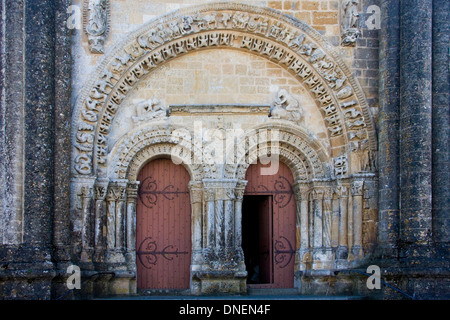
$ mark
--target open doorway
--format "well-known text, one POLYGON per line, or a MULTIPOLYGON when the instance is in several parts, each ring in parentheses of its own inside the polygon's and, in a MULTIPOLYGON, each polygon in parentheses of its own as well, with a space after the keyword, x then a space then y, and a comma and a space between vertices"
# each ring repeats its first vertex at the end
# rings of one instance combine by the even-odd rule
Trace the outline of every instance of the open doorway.
POLYGON ((256 285, 269 284, 273 283, 273 275, 272 238, 273 232, 272 209, 272 202, 273 200, 271 195, 244 195, 243 208, 244 213, 242 222, 243 230, 243 234, 242 245, 244 253, 246 267, 248 275, 247 282, 250 285, 256 285))
POLYGON ((279 169, 277 173, 272 175, 263 175, 260 170, 263 165, 259 162, 248 167, 246 174, 247 185, 244 194, 242 206, 242 248, 244 252, 246 266, 248 274, 247 281, 249 288, 294 288, 294 267, 296 248, 296 205, 292 185, 294 180, 291 171, 283 162, 279 162, 279 169))

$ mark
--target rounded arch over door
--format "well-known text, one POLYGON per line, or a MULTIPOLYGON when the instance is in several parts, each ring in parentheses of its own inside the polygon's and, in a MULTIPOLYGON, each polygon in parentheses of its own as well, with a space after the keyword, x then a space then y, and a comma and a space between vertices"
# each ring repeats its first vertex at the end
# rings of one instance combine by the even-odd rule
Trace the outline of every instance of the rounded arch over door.
POLYGON ((191 244, 191 217, 190 198, 188 186, 190 175, 182 165, 176 165, 169 159, 161 158, 148 162, 140 171, 138 177, 139 185, 136 215, 136 245, 137 289, 189 289, 190 280, 191 244))
POLYGON ((243 247, 248 274, 248 284, 255 284, 260 287, 285 288, 294 288, 294 266, 296 242, 296 202, 292 185, 294 181, 292 173, 288 166, 279 161, 278 171, 270 175, 262 175, 264 164, 259 163, 250 165, 246 173, 247 186, 244 192, 243 213, 243 247))

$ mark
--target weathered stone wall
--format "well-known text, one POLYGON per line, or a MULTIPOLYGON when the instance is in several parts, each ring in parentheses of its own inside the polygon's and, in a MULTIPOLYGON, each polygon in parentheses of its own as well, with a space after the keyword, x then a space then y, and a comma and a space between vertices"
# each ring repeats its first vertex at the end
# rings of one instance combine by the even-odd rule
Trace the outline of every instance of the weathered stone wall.
POLYGON ((1 27, 2 73, 0 114, 1 124, 0 135, 1 167, 0 172, 2 187, 0 199, 1 225, 0 258, 1 262, 0 277, 0 290, 2 298, 37 298, 50 299, 52 287, 51 283, 56 274, 54 262, 58 248, 53 246, 56 238, 55 212, 68 212, 67 202, 69 186, 65 180, 69 174, 67 160, 71 158, 67 149, 61 152, 69 136, 70 106, 70 70, 69 31, 65 25, 65 11, 70 1, 41 1, 37 2, 17 1, 2 1, 1 8, 2 16, 1 27))

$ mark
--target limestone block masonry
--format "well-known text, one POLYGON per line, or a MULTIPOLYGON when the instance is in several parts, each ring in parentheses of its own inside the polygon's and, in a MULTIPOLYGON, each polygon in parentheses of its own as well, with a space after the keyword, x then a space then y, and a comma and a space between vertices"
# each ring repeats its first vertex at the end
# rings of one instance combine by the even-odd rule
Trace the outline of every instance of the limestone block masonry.
MULTIPOLYGON (((370 291, 363 273, 369 265, 381 266, 383 280, 418 299, 449 298, 449 147, 449 76, 448 46, 450 30, 448 1, 328 0, 225 1, 91 0, 1 1, 1 10, 0 191, 0 299, 72 299, 114 295, 133 295, 164 289, 157 286, 138 288, 138 267, 144 257, 150 270, 157 258, 171 261, 181 254, 189 254, 188 288, 179 288, 192 295, 221 294, 246 294, 248 287, 274 288, 275 280, 255 281, 251 276, 247 245, 250 215, 245 200, 267 197, 266 212, 287 197, 296 204, 292 219, 292 242, 282 242, 268 234, 271 268, 280 268, 292 261, 293 271, 287 271, 297 293, 307 295, 355 295, 381 299, 403 299, 408 297, 388 287, 370 291), (144 229, 136 215, 145 197, 176 198, 177 180, 160 190, 155 183, 144 186, 140 174, 149 162, 166 157, 185 168, 190 180, 183 190, 189 190, 190 208, 189 251, 178 252, 173 243, 142 249, 136 243, 136 234, 144 229), (293 184, 276 175, 274 188, 262 184, 250 193, 247 170, 269 159, 271 167, 260 171, 277 175, 276 164, 282 162, 292 174, 293 184), (81 290, 67 291, 67 266, 79 266, 84 281, 81 290)), ((263 218, 252 217, 255 230, 263 218)), ((279 219, 270 215, 268 225, 279 219)))

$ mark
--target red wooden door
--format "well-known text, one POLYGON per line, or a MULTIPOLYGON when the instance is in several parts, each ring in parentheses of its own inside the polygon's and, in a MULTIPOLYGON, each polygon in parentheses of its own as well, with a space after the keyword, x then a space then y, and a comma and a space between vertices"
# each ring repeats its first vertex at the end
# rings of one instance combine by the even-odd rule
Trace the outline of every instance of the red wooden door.
POLYGON ((296 205, 292 187, 293 181, 293 176, 289 168, 284 164, 280 162, 278 172, 273 175, 261 175, 261 167, 265 167, 259 163, 250 166, 246 173, 247 184, 244 195, 243 212, 243 240, 247 239, 244 233, 251 233, 254 226, 249 220, 248 215, 257 208, 259 217, 257 222, 259 230, 260 247, 251 249, 251 245, 246 244, 244 250, 244 254, 251 254, 251 250, 263 250, 260 243, 270 241, 270 246, 269 263, 260 263, 259 267, 260 271, 259 283, 257 286, 262 287, 285 288, 292 288, 294 284, 294 274, 296 223, 296 205), (270 269, 270 275, 262 274, 270 269))
POLYGON ((140 172, 138 176, 140 183, 138 194, 136 224, 137 284, 138 289, 189 289, 190 277, 191 243, 191 214, 188 184, 190 178, 188 173, 182 165, 176 165, 169 159, 158 159, 148 163, 140 172))

